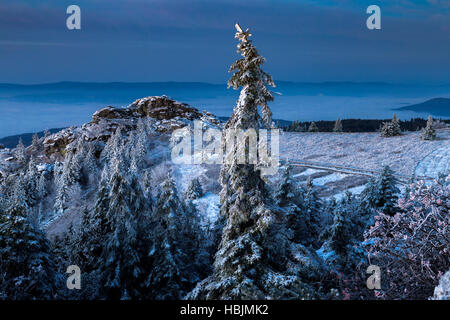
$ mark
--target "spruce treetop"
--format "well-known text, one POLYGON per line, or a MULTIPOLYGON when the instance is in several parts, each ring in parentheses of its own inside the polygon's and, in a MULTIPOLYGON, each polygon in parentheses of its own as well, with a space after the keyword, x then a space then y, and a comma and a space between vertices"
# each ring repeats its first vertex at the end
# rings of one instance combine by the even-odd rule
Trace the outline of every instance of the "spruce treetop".
POLYGON ((262 123, 266 126, 270 126, 272 121, 272 115, 267 103, 273 100, 273 96, 267 86, 276 87, 271 76, 262 70, 262 66, 266 59, 259 55, 257 50, 249 39, 251 35, 248 29, 244 32, 238 24, 236 24, 237 32, 235 36, 240 42, 237 47, 237 52, 243 57, 231 65, 229 72, 235 72, 228 82, 228 87, 232 87, 236 90, 242 87, 239 100, 232 117, 235 118, 237 128, 247 129, 250 128, 258 128, 261 120, 257 110, 258 105, 262 107, 262 123))

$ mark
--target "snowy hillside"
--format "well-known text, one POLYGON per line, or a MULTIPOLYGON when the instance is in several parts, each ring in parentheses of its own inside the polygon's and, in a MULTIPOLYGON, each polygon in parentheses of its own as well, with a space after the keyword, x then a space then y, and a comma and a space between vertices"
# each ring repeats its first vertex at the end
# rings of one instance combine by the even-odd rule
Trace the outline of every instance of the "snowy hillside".
MULTIPOLYGON (((263 175, 269 138, 263 139, 263 128, 275 129, 269 104, 274 98, 270 88, 275 86, 271 76, 261 69, 265 61, 252 43, 250 31, 236 24, 239 59, 231 67, 230 86, 241 91, 232 114, 225 124, 212 114, 164 96, 144 97, 123 108, 106 107, 95 112, 90 122, 33 138, 29 148, 20 141, 15 149, 0 148, 0 300, 171 300, 184 299, 195 300, 426 299, 432 296, 440 278, 450 269, 450 171, 450 130, 436 127, 431 116, 422 132, 402 132, 396 115, 382 126, 380 133, 344 133, 340 119, 335 122, 334 133, 320 133, 316 124, 311 122, 308 133, 283 133, 280 138, 280 161, 275 161, 277 172, 272 175, 263 175), (372 270, 383 270, 383 283, 372 287, 366 276, 372 270), (195 141, 205 133, 215 152, 208 152, 195 141), (65 279, 72 268, 80 277, 65 279), (225 159, 215 164, 195 161, 225 159)), ((277 139, 270 136, 270 151, 273 158, 277 139)))
POLYGON ((284 132, 280 139, 280 156, 285 160, 294 164, 294 177, 301 182, 305 182, 308 176, 312 176, 312 182, 318 187, 320 196, 326 197, 336 195, 340 198, 344 191, 348 190, 355 194, 359 194, 371 176, 361 175, 358 168, 368 172, 379 172, 383 166, 388 165, 399 176, 407 180, 413 175, 434 178, 449 172, 450 154, 450 130, 441 128, 438 132, 438 140, 426 141, 420 140, 420 132, 405 132, 403 135, 389 138, 380 137, 379 133, 304 133, 284 132), (296 159, 311 166, 295 166, 296 159), (309 168, 314 166, 318 168, 323 167, 329 167, 329 170, 309 168), (353 175, 351 169, 355 169, 353 175))

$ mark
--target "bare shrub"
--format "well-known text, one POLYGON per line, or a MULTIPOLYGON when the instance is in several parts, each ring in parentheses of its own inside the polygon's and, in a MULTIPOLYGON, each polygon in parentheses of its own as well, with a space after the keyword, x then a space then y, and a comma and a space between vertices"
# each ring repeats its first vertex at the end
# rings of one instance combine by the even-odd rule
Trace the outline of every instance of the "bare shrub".
POLYGON ((408 195, 397 202, 401 211, 394 216, 389 216, 381 213, 375 217, 375 225, 369 229, 365 236, 367 241, 372 243, 369 253, 369 263, 380 266, 385 280, 382 289, 377 292, 378 297, 389 299, 426 299, 433 295, 433 289, 438 283, 440 278, 450 267, 450 216, 449 212, 450 204, 449 194, 450 190, 450 175, 446 182, 441 184, 435 182, 431 186, 422 181, 412 185, 408 195))

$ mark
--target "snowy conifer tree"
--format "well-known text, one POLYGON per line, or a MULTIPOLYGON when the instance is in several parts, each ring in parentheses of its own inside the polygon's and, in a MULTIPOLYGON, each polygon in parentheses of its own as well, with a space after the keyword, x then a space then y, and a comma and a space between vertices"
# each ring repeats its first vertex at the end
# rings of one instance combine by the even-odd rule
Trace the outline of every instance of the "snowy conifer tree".
POLYGON ((37 187, 37 194, 39 199, 43 199, 44 198, 48 195, 48 191, 47 180, 45 174, 46 173, 41 173, 39 176, 37 187))
POLYGON ((299 189, 296 183, 291 177, 291 166, 288 164, 282 168, 282 172, 280 181, 276 187, 274 195, 277 205, 284 206, 292 204, 296 204, 300 207, 303 206, 303 195, 299 191, 299 189))
POLYGON ((198 265, 199 243, 199 228, 198 217, 196 217, 195 209, 192 205, 184 206, 178 197, 177 189, 170 173, 160 186, 160 190, 153 214, 152 219, 152 247, 149 255, 152 267, 145 283, 148 287, 153 289, 150 297, 153 299, 181 299, 186 292, 191 289, 199 279, 198 272, 195 265, 198 265))
POLYGON ((397 136, 401 135, 401 131, 400 127, 399 120, 396 114, 394 112, 392 121, 383 123, 381 129, 381 136, 384 137, 390 137, 397 136))
POLYGON ((93 174, 94 173, 98 170, 98 166, 96 157, 95 152, 95 147, 93 144, 89 144, 87 147, 85 158, 83 165, 84 169, 89 173, 93 174))
POLYGON ((136 160, 138 167, 142 167, 145 163, 146 155, 147 151, 146 146, 146 135, 145 131, 141 131, 143 132, 138 132, 138 134, 136 137, 135 151, 134 151, 136 156, 136 160))
POLYGON ((331 249, 341 256, 347 254, 347 245, 349 244, 351 237, 351 222, 348 218, 348 213, 344 210, 340 210, 338 209, 335 214, 333 224, 331 228, 330 245, 331 249))
POLYGON ((293 242, 302 244, 308 246, 312 244, 317 236, 315 229, 317 224, 314 219, 318 219, 319 211, 315 206, 320 203, 315 193, 308 188, 306 189, 297 185, 294 180, 290 177, 290 167, 289 165, 284 168, 281 179, 275 190, 275 199, 278 205, 287 210, 287 225, 291 233, 290 238, 293 242))
POLYGON ((370 180, 365 189, 361 195, 363 203, 367 209, 375 209, 380 210, 384 213, 390 215, 394 215, 396 212, 396 203, 398 199, 399 190, 396 185, 396 180, 392 170, 387 166, 385 166, 379 176, 370 180))
POLYGON ((145 170, 143 175, 142 182, 142 186, 144 193, 144 195, 147 201, 149 208, 152 208, 153 206, 152 186, 152 179, 151 175, 150 170, 145 170))
POLYGON ((394 113, 393 116, 392 122, 394 129, 395 127, 396 133, 401 134, 400 124, 398 116, 394 113))
POLYGON ((37 220, 39 224, 43 220, 44 212, 44 200, 46 196, 47 196, 49 192, 48 189, 47 180, 45 174, 46 173, 41 173, 39 177, 38 183, 37 186, 37 195, 39 200, 38 207, 38 213, 37 220))
POLYGON ((344 131, 343 130, 341 119, 338 117, 334 125, 333 132, 339 133, 344 131))
MULTIPOLYGON (((274 222, 278 213, 270 203, 270 198, 259 172, 253 164, 239 164, 236 154, 236 148, 245 148, 246 142, 232 148, 226 148, 226 162, 222 166, 220 181, 222 185, 221 198, 221 213, 226 219, 221 242, 215 260, 213 274, 199 284, 187 297, 193 299, 256 299, 308 298, 306 287, 297 276, 287 270, 287 239, 285 230, 276 230, 274 222)), ((265 61, 249 39, 251 35, 248 30, 244 31, 236 24, 236 38, 239 39, 238 52, 243 56, 231 66, 230 71, 235 71, 228 84, 235 89, 242 87, 239 99, 230 118, 225 125, 223 135, 227 144, 232 141, 226 139, 234 129, 259 131, 261 117, 258 113, 258 106, 265 106, 274 99, 266 85, 274 86, 272 78, 260 68, 265 61)), ((268 117, 268 107, 263 109, 263 119, 268 117)))
POLYGON ((23 165, 24 164, 26 164, 27 160, 26 148, 25 147, 23 143, 22 138, 20 138, 17 146, 14 152, 14 154, 18 162, 23 165))
POLYGON ((139 118, 136 133, 136 141, 134 145, 134 151, 136 158, 136 163, 139 169, 140 168, 145 164, 145 161, 147 153, 147 134, 146 127, 142 119, 143 118, 139 118))
POLYGON ((305 129, 300 123, 298 120, 294 120, 289 126, 287 130, 287 131, 294 132, 300 132, 305 131, 305 129))
POLYGON ((422 131, 421 134, 421 139, 424 140, 432 140, 436 139, 436 132, 433 126, 433 119, 431 115, 428 118, 426 126, 422 131))
POLYGON ((195 179, 192 179, 185 193, 185 198, 187 199, 194 200, 202 197, 203 195, 203 191, 202 187, 198 178, 193 178, 195 179))
POLYGON ((36 166, 36 162, 32 156, 28 164, 28 168, 23 178, 24 185, 23 186, 25 193, 27 197, 27 202, 30 206, 34 206, 39 198, 38 189, 39 178, 39 174, 36 166))
POLYGON ((42 144, 39 139, 38 135, 35 133, 32 138, 32 142, 31 149, 36 152, 39 152, 42 148, 42 144))
POLYGON ((322 204, 315 190, 310 175, 307 181, 306 188, 304 196, 304 211, 303 218, 307 224, 308 232, 308 238, 303 240, 305 244, 314 246, 318 245, 317 240, 320 234, 321 214, 322 204))
POLYGON ((61 215, 69 207, 69 202, 78 200, 80 189, 78 182, 81 176, 81 158, 75 153, 71 152, 66 155, 62 168, 61 174, 56 175, 56 180, 57 194, 55 200, 54 207, 56 214, 61 215))
POLYGON ((319 130, 315 122, 311 122, 311 123, 308 129, 308 132, 318 132, 319 130))
POLYGON ((142 285, 145 278, 146 267, 145 260, 148 252, 146 248, 147 243, 148 225, 148 210, 142 189, 137 179, 137 175, 131 174, 129 180, 124 176, 122 167, 119 165, 123 162, 119 159, 114 165, 114 171, 110 180, 109 206, 106 212, 107 223, 110 230, 102 254, 103 264, 100 266, 104 283, 104 291, 107 297, 114 299, 121 299, 127 296, 137 299, 142 298, 145 290, 142 285))
POLYGON ((213 261, 213 255, 208 250, 207 241, 215 239, 206 239, 210 234, 201 229, 201 220, 197 208, 191 200, 187 200, 183 204, 184 215, 182 221, 184 225, 182 230, 184 239, 183 243, 184 243, 183 249, 187 255, 192 257, 191 265, 193 271, 187 271, 189 272, 193 272, 194 277, 189 278, 189 291, 193 288, 198 281, 205 278, 210 274, 212 270, 211 266, 213 261))
POLYGON ((333 209, 332 213, 333 215, 331 224, 326 223, 320 236, 324 243, 320 250, 325 253, 327 252, 324 256, 327 264, 332 266, 336 270, 349 274, 353 277, 354 273, 358 266, 366 260, 365 252, 361 245, 367 227, 373 223, 373 212, 367 212, 361 208, 361 201, 357 198, 347 191, 342 199, 337 203, 329 203, 327 207, 333 209))
POLYGON ((101 156, 102 162, 106 162, 111 161, 113 155, 118 153, 122 146, 122 131, 121 127, 118 127, 108 140, 102 152, 101 156))
MULTIPOLYGON (((89 224, 87 228, 83 225, 81 232, 89 235, 86 242, 83 243, 83 247, 82 257, 80 260, 81 266, 88 272, 101 267, 102 263, 101 254, 108 236, 111 232, 111 227, 108 223, 107 217, 107 213, 109 209, 110 200, 109 193, 110 195, 109 180, 101 179, 97 193, 96 200, 92 215, 89 215, 89 224)), ((86 211, 85 214, 89 214, 86 211)))
POLYGON ((43 233, 34 226, 29 220, 27 216, 27 207, 23 190, 16 188, 9 208, 6 212, 0 213, 0 273, 1 277, 0 286, 0 296, 4 295, 8 299, 14 300, 51 299, 56 297, 56 289, 58 285, 55 266, 51 253, 48 241, 43 233))

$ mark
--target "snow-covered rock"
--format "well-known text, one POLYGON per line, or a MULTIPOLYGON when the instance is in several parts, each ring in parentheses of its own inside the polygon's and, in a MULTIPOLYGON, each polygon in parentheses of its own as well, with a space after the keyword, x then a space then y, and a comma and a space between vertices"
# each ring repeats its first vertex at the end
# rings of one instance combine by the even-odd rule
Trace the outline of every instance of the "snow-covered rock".
POLYGON ((44 164, 40 164, 36 166, 37 169, 39 173, 46 172, 52 172, 54 168, 54 166, 53 164, 43 163, 44 164))
POLYGON ((118 108, 109 106, 99 110, 94 113, 91 122, 87 123, 80 127, 71 127, 49 136, 44 139, 44 148, 47 155, 57 153, 64 154, 68 145, 80 138, 86 141, 95 141, 106 142, 115 131, 117 127, 121 127, 123 133, 136 129, 139 118, 146 118, 149 122, 150 126, 157 132, 164 133, 169 133, 176 129, 182 128, 189 124, 195 120, 200 120, 207 124, 214 125, 220 125, 220 121, 212 114, 208 112, 201 112, 185 103, 178 102, 164 95, 160 96, 147 97, 136 100, 126 108, 118 108))

